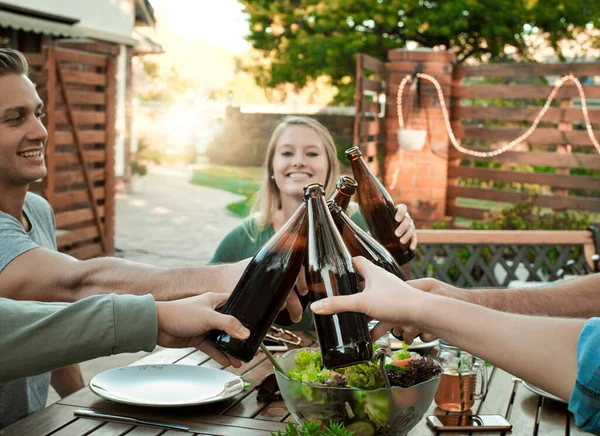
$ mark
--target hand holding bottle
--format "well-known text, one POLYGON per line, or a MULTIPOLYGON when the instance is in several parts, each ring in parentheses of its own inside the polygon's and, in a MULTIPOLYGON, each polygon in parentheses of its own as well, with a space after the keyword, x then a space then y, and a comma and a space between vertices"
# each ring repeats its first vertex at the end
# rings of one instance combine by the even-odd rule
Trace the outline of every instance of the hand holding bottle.
POLYGON ((440 297, 417 290, 390 273, 374 265, 363 257, 357 257, 352 260, 357 271, 365 279, 365 287, 362 293, 323 299, 311 304, 311 308, 315 314, 322 315, 345 312, 357 312, 362 313, 373 319, 382 320, 379 324, 371 330, 371 340, 374 341, 393 328, 395 336, 402 337, 405 342, 411 343, 413 339, 423 331, 419 321, 421 312, 427 309, 427 300, 440 297))
POLYGON ((407 206, 404 204, 398 204, 396 207, 395 221, 399 224, 395 231, 395 235, 398 237, 401 244, 406 245, 410 244, 410 250, 414 251, 416 248, 418 243, 417 238, 416 228, 413 220, 410 216, 407 206))
POLYGON ((206 334, 213 329, 225 330, 229 335, 238 339, 246 339, 249 335, 249 331, 235 317, 219 313, 215 310, 227 301, 229 295, 221 293, 206 293, 199 296, 178 300, 163 302, 156 302, 158 325, 157 344, 164 347, 177 348, 194 347, 207 354, 219 363, 225 366, 231 365, 238 367, 242 364, 236 359, 228 356, 219 350, 213 345, 205 341, 206 334))

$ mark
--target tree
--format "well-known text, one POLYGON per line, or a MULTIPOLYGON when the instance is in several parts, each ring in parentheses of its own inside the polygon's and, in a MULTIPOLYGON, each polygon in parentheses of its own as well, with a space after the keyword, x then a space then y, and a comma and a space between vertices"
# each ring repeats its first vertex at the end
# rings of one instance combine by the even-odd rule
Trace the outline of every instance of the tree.
POLYGON ((284 83, 291 83, 300 88, 324 75, 339 89, 337 103, 350 103, 353 96, 356 53, 364 53, 386 61, 388 49, 404 47, 411 40, 423 47, 449 48, 456 51, 458 63, 471 59, 486 61, 503 60, 506 47, 513 47, 517 56, 523 59, 531 59, 527 43, 530 34, 543 34, 559 55, 558 44, 560 40, 573 38, 574 32, 600 24, 600 0, 331 0, 240 0, 249 16, 250 28, 249 40, 268 62, 257 63, 251 70, 259 85, 272 88, 284 83))
POLYGON ((170 101, 182 96, 194 86, 191 80, 182 78, 173 64, 170 68, 161 66, 155 62, 149 61, 145 61, 143 65, 143 70, 146 76, 147 83, 145 85, 145 90, 140 93, 141 100, 147 100, 170 101))

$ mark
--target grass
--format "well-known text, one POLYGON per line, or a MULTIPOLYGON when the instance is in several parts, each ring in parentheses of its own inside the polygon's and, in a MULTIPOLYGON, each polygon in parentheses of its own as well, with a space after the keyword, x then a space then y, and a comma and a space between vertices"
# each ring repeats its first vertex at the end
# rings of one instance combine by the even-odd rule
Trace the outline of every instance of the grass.
POLYGON ((264 176, 262 167, 240 167, 206 164, 195 170, 190 183, 222 190, 246 196, 244 200, 228 204, 226 208, 236 215, 241 217, 245 217, 249 214, 251 207, 250 201, 254 195, 260 188, 264 176))

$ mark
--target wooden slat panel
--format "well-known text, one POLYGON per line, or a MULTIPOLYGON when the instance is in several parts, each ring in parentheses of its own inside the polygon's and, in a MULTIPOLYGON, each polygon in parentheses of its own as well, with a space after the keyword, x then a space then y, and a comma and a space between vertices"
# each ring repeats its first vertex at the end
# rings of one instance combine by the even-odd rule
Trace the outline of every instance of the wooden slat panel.
POLYGON ((84 419, 78 419, 73 422, 67 427, 60 430, 53 434, 53 436, 75 436, 84 435, 89 433, 103 426, 104 422, 98 420, 84 419))
POLYGON ((115 59, 110 57, 107 62, 107 81, 106 98, 106 127, 105 148, 106 152, 105 175, 105 207, 104 232, 105 238, 104 249, 106 255, 114 255, 115 205, 114 197, 115 195, 115 150, 114 150, 116 135, 116 103, 117 98, 116 85, 116 79, 117 73, 115 59))
POLYGON ((366 54, 359 54, 362 58, 362 63, 363 69, 371 71, 380 75, 382 75, 384 71, 384 63, 378 59, 375 58, 366 54))
MULTIPOLYGON (((56 171, 55 178, 55 183, 57 187, 63 187, 69 185, 85 182, 84 177, 80 169, 76 170, 56 171)), ((100 181, 104 179, 105 175, 105 169, 94 169, 89 171, 90 176, 93 181, 100 181)))
POLYGON ((511 183, 527 183, 558 187, 562 188, 583 189, 600 190, 600 177, 577 176, 541 173, 528 173, 516 171, 460 166, 448 166, 448 177, 457 177, 511 183))
MULTIPOLYGON (((552 90, 552 86, 520 85, 510 84, 512 85, 486 85, 466 86, 460 85, 452 88, 452 96, 455 98, 493 98, 516 99, 535 99, 533 98, 546 99, 552 90)), ((580 98, 577 89, 573 86, 564 85, 558 92, 556 98, 562 99, 567 98, 580 98)), ((600 98, 600 86, 584 86, 584 91, 586 98, 600 98)))
POLYGON ((122 424, 114 422, 109 422, 104 425, 91 433, 89 433, 89 436, 122 436, 128 433, 133 427, 132 425, 122 424))
MULTIPOLYGON (((77 124, 87 125, 88 124, 106 124, 106 112, 82 111, 74 111, 74 116, 77 124)), ((65 111, 61 111, 57 110, 55 113, 55 119, 57 124, 68 124, 67 116, 65 111)))
POLYGON ((55 404, 25 418, 8 427, 1 430, 2 436, 14 436, 33 435, 40 436, 47 435, 63 427, 76 419, 73 414, 75 407, 64 406, 55 404))
MULTIPOLYGON (((130 432, 126 434, 129 436, 161 436, 164 434, 164 430, 159 429, 157 428, 153 428, 141 426, 137 426, 130 432)), ((176 432, 181 436, 186 435, 186 434, 181 432, 176 432)))
POLYGON ((377 115, 381 110, 381 108, 379 103, 372 100, 367 97, 363 97, 361 101, 361 112, 365 113, 369 113, 377 115))
POLYGON ((97 238, 99 236, 98 229, 92 225, 92 226, 76 230, 70 231, 57 237, 57 245, 60 247, 97 238))
POLYGON ((48 170, 46 176, 43 180, 44 192, 44 196, 53 207, 55 207, 54 199, 55 189, 55 175, 56 163, 55 156, 56 152, 55 139, 55 130, 56 126, 55 117, 55 111, 57 95, 60 95, 56 91, 56 72, 55 53, 52 47, 44 47, 45 61, 44 69, 47 75, 47 84, 44 103, 48 109, 45 121, 48 137, 45 153, 45 162, 48 170))
POLYGON ((80 72, 70 71, 65 69, 64 74, 64 79, 66 83, 74 83, 90 85, 99 85, 103 86, 107 84, 107 79, 106 75, 102 74, 84 72, 80 72))
POLYGON ((206 354, 198 350, 194 352, 177 361, 176 364, 181 365, 186 365, 197 366, 206 362, 211 358, 206 354))
POLYGON ((492 161, 496 162, 522 164, 555 167, 559 162, 562 167, 571 168, 580 168, 600 171, 600 155, 596 154, 582 154, 560 155, 560 163, 555 153, 533 152, 506 152, 500 155, 496 156, 492 159, 467 155, 460 152, 453 147, 450 147, 449 154, 450 159, 463 159, 475 161, 483 161, 487 162, 492 161))
POLYGON ((30 67, 42 67, 44 63, 44 58, 42 53, 37 53, 32 52, 28 53, 23 53, 25 56, 27 60, 30 67))
MULTIPOLYGON (((561 131, 551 128, 544 128, 538 127, 525 142, 535 146, 554 144, 570 144, 574 146, 581 146, 592 147, 594 146, 589 136, 587 131, 580 130, 572 131, 561 131)), ((528 130, 524 128, 492 127, 478 127, 467 125, 462 125, 458 123, 453 123, 453 129, 457 139, 469 139, 494 141, 511 141, 519 137, 528 130)))
POLYGON ((176 349, 161 349, 150 354, 134 362, 129 366, 146 365, 152 365, 171 364, 175 363, 196 351, 196 349, 192 347, 176 349))
POLYGON ((378 149, 377 142, 371 141, 363 143, 359 143, 359 145, 364 156, 376 156, 377 154, 378 149))
MULTIPOLYGON (((86 144, 101 143, 105 142, 106 138, 106 132, 103 130, 93 130, 87 131, 83 130, 78 133, 82 143, 82 144, 86 144)), ((57 146, 64 145, 74 144, 75 143, 72 131, 57 131, 55 135, 55 142, 57 146)))
POLYGON ((432 55, 436 56, 436 61, 453 62, 456 58, 454 53, 450 51, 440 50, 432 50, 434 51, 427 50, 419 51, 421 50, 416 50, 408 52, 404 49, 393 49, 388 51, 388 59, 391 61, 400 61, 405 60, 410 57, 410 60, 415 61, 432 61, 432 55))
MULTIPOLYGON (((69 97, 72 104, 85 105, 105 105, 105 94, 99 92, 77 91, 69 90, 69 97)), ((59 92, 57 95, 57 103, 63 103, 62 94, 61 96, 59 92)))
POLYGON ((84 260, 102 256, 103 252, 100 243, 94 243, 93 244, 89 244, 73 249, 71 249, 66 253, 80 260, 84 260))
POLYGON ((508 76, 529 77, 544 76, 565 75, 571 73, 577 76, 596 75, 600 75, 600 63, 566 63, 544 64, 522 63, 518 64, 514 63, 498 63, 496 64, 482 64, 474 66, 468 66, 456 65, 454 71, 454 78, 459 78, 479 76, 497 77, 498 76, 508 76))
POLYGON ((379 124, 380 124, 378 120, 374 120, 376 121, 362 121, 360 124, 360 137, 372 136, 375 135, 379 134, 379 124))
POLYGON ((564 245, 585 245, 593 243, 591 233, 587 231, 544 231, 540 230, 516 231, 503 230, 499 231, 476 230, 443 230, 417 229, 419 244, 514 244, 523 245, 550 244, 564 245))
POLYGON ((104 55, 63 48, 58 48, 58 46, 55 50, 57 60, 67 62, 71 62, 79 64, 86 64, 94 66, 105 67, 107 62, 108 56, 104 55))
MULTIPOLYGON (((72 210, 64 212, 57 213, 55 218, 56 220, 56 227, 59 229, 65 228, 65 227, 83 222, 90 221, 94 219, 92 211, 87 208, 86 209, 72 210)), ((99 207, 100 216, 104 216, 104 207, 99 207)))
MULTIPOLYGON (((74 203, 82 203, 87 202, 89 198, 87 190, 81 190, 79 191, 73 191, 65 193, 57 193, 55 196, 56 199, 54 208, 58 211, 62 211, 70 206, 74 203)), ((94 191, 97 200, 101 200, 104 199, 104 188, 95 188, 94 191)))
POLYGON ((376 80, 372 80, 365 77, 363 77, 361 82, 363 91, 370 91, 378 93, 382 93, 382 85, 381 81, 376 80))
POLYGON ((545 398, 544 397, 542 404, 540 416, 540 423, 538 429, 538 435, 546 435, 550 436, 559 435, 564 435, 570 416, 567 404, 545 398))
MULTIPOLYGON (((541 107, 511 108, 492 107, 470 106, 457 106, 453 108, 453 116, 456 119, 467 119, 488 120, 486 119, 513 121, 533 121, 542 109, 541 107)), ((542 119, 543 122, 547 121, 558 122, 562 121, 569 122, 584 122, 583 111, 579 108, 550 108, 542 119)), ((600 109, 588 109, 589 118, 591 123, 600 123, 600 109)))
POLYGON ((461 217, 476 220, 484 220, 486 212, 489 212, 489 209, 481 209, 451 205, 449 204, 447 207, 447 215, 453 217, 461 217))
POLYGON ((29 79, 35 84, 38 89, 46 83, 46 76, 44 72, 34 72, 30 71, 28 75, 29 79))
MULTIPOLYGON (((537 407, 537 399, 531 397, 530 392, 524 387, 523 387, 521 382, 517 382, 515 386, 516 391, 512 402, 512 406, 510 410, 510 414, 507 419, 513 424, 515 430, 517 429, 520 431, 509 433, 516 436, 517 434, 528 435, 534 435, 535 422, 537 407)), ((564 428, 562 433, 564 436, 564 428)))
MULTIPOLYGON (((454 198, 458 197, 467 198, 471 198, 494 201, 515 203, 521 201, 527 197, 527 193, 522 193, 511 191, 496 189, 488 189, 459 186, 448 187, 448 198, 454 198)), ((568 197, 544 195, 540 195, 536 200, 535 204, 542 207, 548 207, 556 209, 581 209, 596 212, 600 212, 600 199, 584 197, 568 197)))
POLYGON ((281 421, 290 414, 286 406, 284 401, 279 401, 271 403, 257 415, 255 419, 265 420, 272 421, 281 421))
MULTIPOLYGON (((56 167, 62 167, 79 163, 79 159, 75 153, 56 153, 56 167)), ((85 151, 85 158, 86 162, 91 163, 104 162, 105 158, 105 152, 101 150, 99 151, 85 151)))

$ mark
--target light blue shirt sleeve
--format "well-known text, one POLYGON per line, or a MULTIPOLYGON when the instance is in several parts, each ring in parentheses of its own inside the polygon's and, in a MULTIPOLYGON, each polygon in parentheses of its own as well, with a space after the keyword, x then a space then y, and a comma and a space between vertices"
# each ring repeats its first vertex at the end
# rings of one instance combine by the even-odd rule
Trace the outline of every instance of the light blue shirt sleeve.
POLYGON ((578 365, 578 371, 576 383, 569 401, 569 409, 574 415, 576 424, 580 429, 595 434, 600 434, 600 318, 596 317, 591 319, 586 322, 579 338, 577 355, 578 365))

